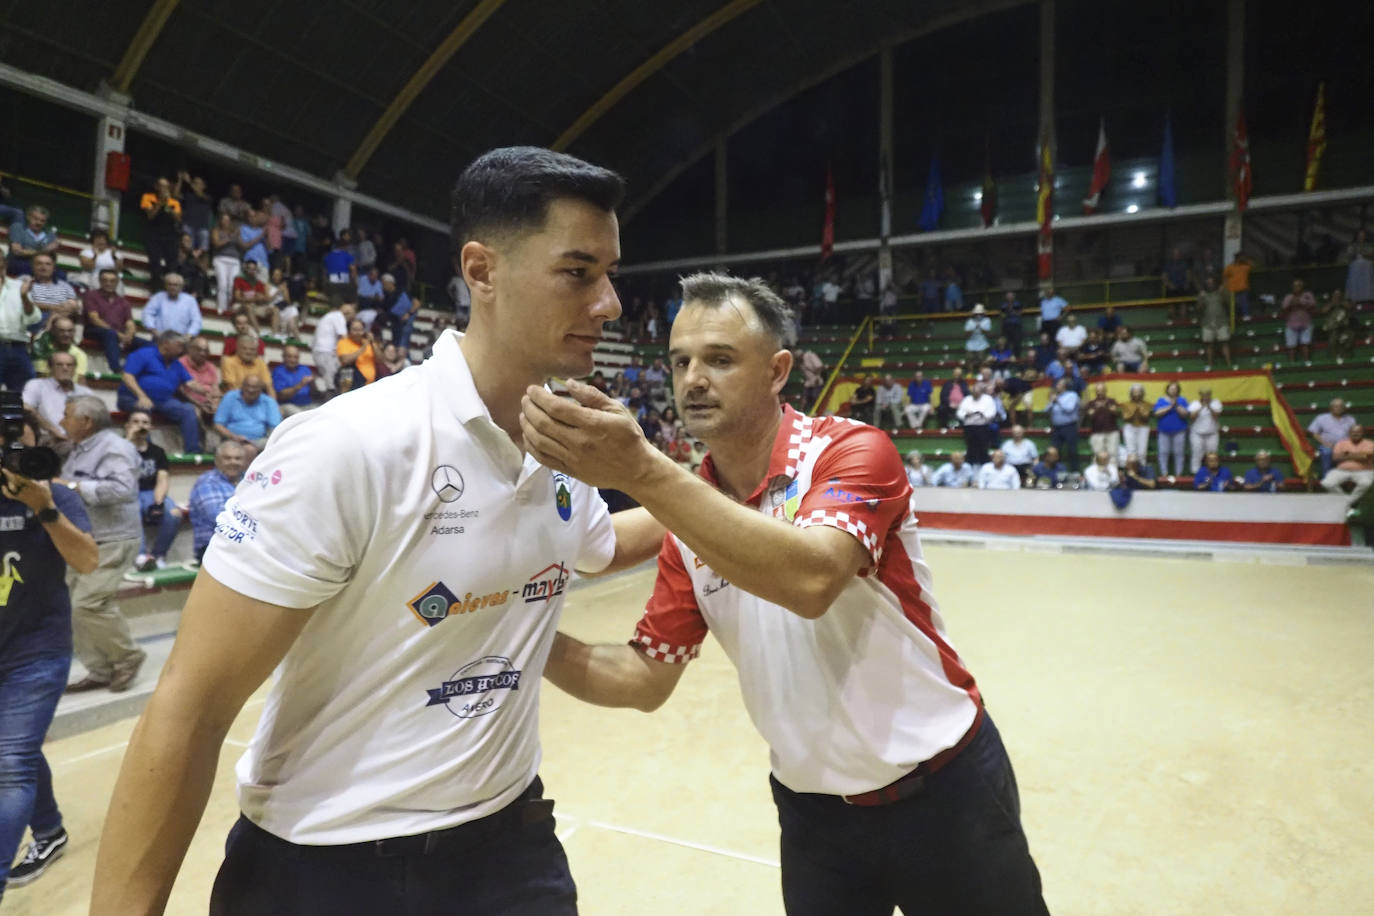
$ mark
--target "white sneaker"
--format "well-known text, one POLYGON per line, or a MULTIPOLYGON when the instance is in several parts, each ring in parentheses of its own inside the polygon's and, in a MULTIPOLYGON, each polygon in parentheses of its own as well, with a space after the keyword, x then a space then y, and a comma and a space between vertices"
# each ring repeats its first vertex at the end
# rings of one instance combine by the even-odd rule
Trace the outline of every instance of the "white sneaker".
POLYGON ((137 568, 141 567, 148 562, 150 558, 147 554, 141 553, 137 555, 134 565, 137 568))

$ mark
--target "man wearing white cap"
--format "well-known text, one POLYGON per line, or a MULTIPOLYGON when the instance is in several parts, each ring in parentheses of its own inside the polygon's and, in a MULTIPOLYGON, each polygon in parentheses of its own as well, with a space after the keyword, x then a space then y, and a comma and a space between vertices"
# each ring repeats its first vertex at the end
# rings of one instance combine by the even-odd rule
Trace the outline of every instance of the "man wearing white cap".
POLYGON ((986 317, 986 311, 982 303, 978 303, 974 307, 970 316, 967 320, 964 328, 968 336, 965 347, 968 353, 979 355, 986 352, 989 347, 988 335, 992 329, 990 319, 986 317))

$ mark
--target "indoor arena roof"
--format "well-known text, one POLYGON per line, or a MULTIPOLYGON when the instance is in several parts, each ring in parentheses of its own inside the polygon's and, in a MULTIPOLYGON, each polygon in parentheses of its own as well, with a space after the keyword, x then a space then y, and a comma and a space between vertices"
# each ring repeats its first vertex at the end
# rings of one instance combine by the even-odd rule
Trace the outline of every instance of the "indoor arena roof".
POLYGON ((553 145, 622 171, 630 181, 629 213, 712 149, 718 136, 740 128, 772 107, 872 54, 883 41, 901 41, 1026 0, 587 0, 580 2, 545 0, 242 0, 232 3, 203 0, 112 0, 79 6, 0 0, 0 60, 91 92, 103 82, 131 95, 136 108, 249 151, 330 178, 340 172, 356 176, 361 192, 444 219, 446 190, 462 166, 488 147, 516 144, 553 145))

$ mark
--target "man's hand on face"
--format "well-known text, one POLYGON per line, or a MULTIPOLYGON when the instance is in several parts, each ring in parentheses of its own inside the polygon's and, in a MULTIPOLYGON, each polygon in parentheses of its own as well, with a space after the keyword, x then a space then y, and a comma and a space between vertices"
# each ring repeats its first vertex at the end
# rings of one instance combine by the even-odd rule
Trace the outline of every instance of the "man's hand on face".
POLYGON ((525 447, 540 463, 594 486, 632 492, 645 475, 664 457, 645 439, 638 422, 625 406, 589 385, 569 380, 566 385, 571 398, 562 397, 538 386, 531 386, 522 400, 521 426, 525 447))

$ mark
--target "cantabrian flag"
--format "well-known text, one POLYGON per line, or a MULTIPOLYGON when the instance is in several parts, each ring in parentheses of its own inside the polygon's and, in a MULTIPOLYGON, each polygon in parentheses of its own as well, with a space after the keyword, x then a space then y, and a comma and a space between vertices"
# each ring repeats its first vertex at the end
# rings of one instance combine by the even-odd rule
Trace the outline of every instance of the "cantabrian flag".
POLYGON ((1042 138, 1040 162, 1040 170, 1037 194, 1037 221, 1039 225, 1038 248, 1038 275, 1041 280, 1051 279, 1053 274, 1053 252, 1052 231, 1053 209, 1053 188, 1054 178, 1052 154, 1048 136, 1042 138))
POLYGON ((1231 165, 1237 209, 1246 210, 1253 185, 1253 179, 1248 136, 1243 110, 1237 112, 1237 117, 1231 159, 1231 165))
POLYGON ((1304 191, 1313 191, 1316 186, 1322 156, 1326 147, 1324 82, 1319 84, 1316 102, 1309 132, 1307 151, 1306 170, 1304 182, 1304 191))
POLYGON ((833 253, 835 230, 835 222, 836 200, 833 172, 828 165, 827 170, 825 196, 825 210, 821 246, 821 261, 827 260, 833 253))

